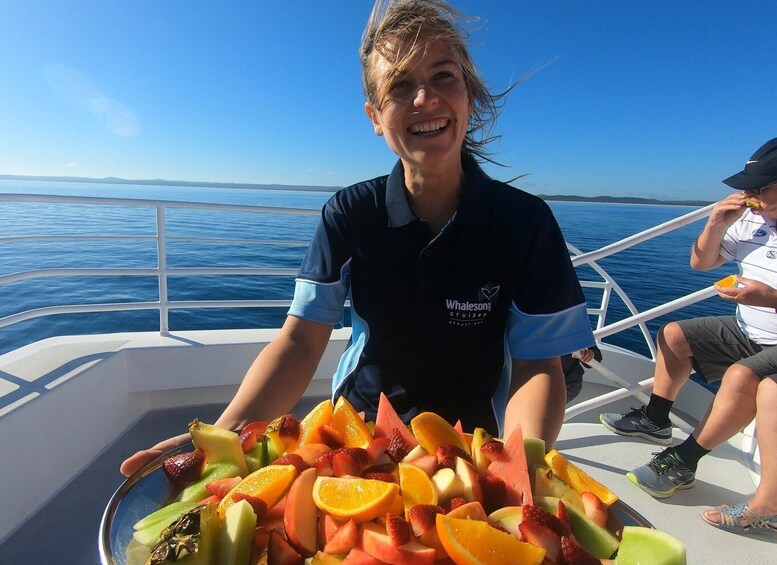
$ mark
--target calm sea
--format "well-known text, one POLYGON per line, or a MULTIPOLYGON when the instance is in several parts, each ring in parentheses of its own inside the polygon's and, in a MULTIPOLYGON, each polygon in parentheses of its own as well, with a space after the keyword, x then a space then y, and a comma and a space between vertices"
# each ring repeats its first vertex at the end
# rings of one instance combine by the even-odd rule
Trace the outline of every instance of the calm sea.
MULTIPOLYGON (((614 277, 640 311, 703 288, 732 271, 733 265, 700 274, 688 266, 689 247, 703 225, 699 222, 598 263, 614 277)), ((330 193, 269 190, 23 181, 0 181, 0 193, 28 193, 209 202, 320 209, 330 193)), ((152 209, 130 211, 116 207, 96 212, 93 207, 78 205, 0 203, 0 237, 43 235, 153 235, 152 209)), ((102 302, 158 301, 155 277, 95 277, 88 280, 72 278, 43 279, 0 285, 0 317, 44 306, 102 302)), ((155 267, 157 258, 152 241, 55 243, 32 242, 0 243, 0 276, 32 269, 94 267, 155 267)), ((586 253, 635 233, 694 210, 690 207, 550 202, 566 239, 586 253)), ((226 221, 220 213, 189 211, 169 211, 168 235, 233 238, 250 232, 252 239, 308 241, 317 218, 261 217, 249 213, 226 221)), ((52 335, 158 330, 157 312, 137 312, 59 315, 26 321, 0 331, 0 354, 52 335)), ((168 246, 170 267, 213 266, 281 266, 296 268, 304 255, 305 246, 188 243, 172 243, 168 246)), ((256 278, 243 276, 175 277, 170 282, 170 300, 225 300, 288 297, 293 282, 280 279, 260 288, 256 278)), ((170 316, 171 330, 279 326, 286 311, 262 309, 211 309, 196 311, 173 311, 170 316)), ((731 313, 732 306, 715 297, 648 324, 653 335, 661 323, 682 317, 731 313)), ((630 330, 611 342, 647 353, 638 330, 630 330)), ((614 299, 608 324, 625 316, 627 312, 620 301, 614 299)), ((586 293, 590 304, 596 306, 601 296, 594 291, 586 293)), ((589 278, 592 272, 580 269, 581 278, 589 278)))

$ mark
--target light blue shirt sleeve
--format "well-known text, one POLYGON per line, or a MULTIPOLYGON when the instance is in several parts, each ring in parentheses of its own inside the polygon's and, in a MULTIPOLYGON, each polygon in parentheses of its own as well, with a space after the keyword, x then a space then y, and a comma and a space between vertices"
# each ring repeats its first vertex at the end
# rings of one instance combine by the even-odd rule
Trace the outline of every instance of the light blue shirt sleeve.
POLYGON ((342 269, 340 279, 332 283, 324 283, 298 278, 296 280, 294 296, 288 314, 310 321, 332 325, 337 328, 343 327, 343 320, 344 304, 350 285, 349 269, 347 265, 342 269))
POLYGON ((528 360, 552 358, 593 346, 595 342, 585 302, 561 311, 547 314, 528 314, 519 310, 513 302, 508 318, 506 335, 511 358, 528 360))

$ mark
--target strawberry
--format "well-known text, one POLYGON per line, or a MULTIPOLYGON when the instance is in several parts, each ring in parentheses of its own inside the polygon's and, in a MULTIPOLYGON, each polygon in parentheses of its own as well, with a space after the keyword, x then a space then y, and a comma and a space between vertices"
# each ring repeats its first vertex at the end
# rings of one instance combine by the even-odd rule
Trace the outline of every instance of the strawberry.
POLYGON ((270 464, 277 465, 294 465, 298 473, 300 473, 310 467, 299 454, 292 453, 282 455, 270 464))
POLYGON ((335 454, 335 449, 324 453, 317 457, 314 462, 312 466, 316 469, 318 476, 333 476, 332 461, 335 454))
POLYGON ((448 444, 443 444, 436 447, 434 455, 436 456, 439 468, 447 467, 448 468, 455 469, 456 461, 456 457, 461 457, 470 463, 472 463, 471 457, 465 451, 458 447, 448 444))
POLYGON ((561 549, 561 541, 559 535, 555 532, 539 523, 531 521, 527 521, 524 517, 519 526, 519 530, 526 541, 532 544, 545 549, 546 553, 545 559, 552 563, 557 563, 561 549))
POLYGON ((275 530, 271 530, 269 534, 267 553, 267 562, 279 565, 297 565, 304 562, 303 556, 296 551, 279 531, 275 530))
POLYGON ((364 473, 389 473, 393 472, 396 468, 396 464, 392 462, 388 463, 375 465, 369 467, 364 470, 364 473))
POLYGON ((241 477, 234 477, 230 478, 224 478, 208 482, 205 486, 208 492, 220 499, 227 495, 229 491, 241 481, 241 477))
POLYGON ((561 552, 561 556, 560 565, 601 565, 601 561, 585 550, 573 539, 563 535, 560 542, 561 552))
POLYGON ((553 531, 559 536, 569 536, 571 532, 569 528, 558 518, 540 507, 533 505, 525 504, 522 508, 522 522, 528 521, 539 524, 553 531))
POLYGON ((279 436, 287 442, 292 441, 297 441, 300 436, 300 422, 292 414, 287 414, 282 416, 278 425, 278 430, 279 436))
POLYGON ((377 437, 372 440, 367 448, 368 457, 371 465, 381 464, 385 462, 382 459, 390 444, 390 439, 384 435, 380 437, 377 437))
POLYGON ((483 444, 480 448, 481 453, 491 462, 502 458, 503 454, 504 447, 501 441, 493 440, 483 444))
POLYGON ((586 491, 581 494, 585 515, 598 525, 602 527, 606 525, 608 517, 608 512, 607 508, 599 497, 595 493, 586 491))
POLYGON ((262 518, 268 509, 266 502, 260 498, 243 492, 240 492, 230 495, 234 502, 238 502, 241 500, 246 500, 251 506, 258 519, 262 518))
POLYGON ((408 513, 408 519, 414 535, 418 537, 424 534, 428 531, 436 528, 436 514, 445 514, 445 510, 441 506, 430 504, 418 504, 411 507, 408 513))
POLYGON ((362 478, 374 480, 380 480, 386 482, 398 483, 397 479, 394 474, 385 472, 365 472, 362 474, 362 478))
POLYGON ((571 518, 567 509, 565 505, 562 500, 559 500, 557 506, 556 517, 571 530, 571 518))
POLYGON ((341 452, 345 452, 355 460, 361 467, 365 467, 369 465, 369 456, 367 451, 365 448, 353 447, 343 447, 334 451, 341 452))
POLYGON ((501 478, 491 475, 485 475, 480 477, 479 481, 483 497, 483 504, 486 512, 490 513, 504 506, 506 491, 506 487, 505 483, 501 478))
POLYGON ((349 520, 339 527, 325 545, 323 551, 328 554, 334 555, 346 554, 359 544, 359 532, 357 524, 354 520, 349 520))
POLYGON ((205 462, 205 453, 199 449, 171 456, 164 460, 163 465, 164 474, 173 485, 181 485, 193 482, 199 479, 202 473, 205 462))
POLYGON ((448 512, 452 511, 461 506, 462 506, 468 502, 465 498, 459 496, 451 498, 448 502, 447 508, 448 512))
POLYGON ((255 448, 260 438, 264 435, 267 428, 267 422, 256 421, 248 424, 244 427, 240 433, 240 440, 242 449, 245 454, 255 448))
POLYGON ((386 529, 393 546, 400 546, 411 541, 411 536, 410 527, 405 519, 397 515, 391 513, 387 513, 386 518, 386 529))
POLYGON ((358 476, 360 473, 360 466, 353 456, 344 450, 337 449, 332 458, 332 472, 335 477, 352 476, 358 476))
POLYGON ((320 425, 317 430, 321 440, 321 442, 333 449, 344 446, 345 444, 345 440, 341 433, 336 430, 331 426, 327 424, 320 425))
POLYGON ((392 428, 385 437, 389 438, 389 444, 385 452, 396 462, 401 460, 409 453, 411 448, 407 441, 399 430, 395 428, 392 428))

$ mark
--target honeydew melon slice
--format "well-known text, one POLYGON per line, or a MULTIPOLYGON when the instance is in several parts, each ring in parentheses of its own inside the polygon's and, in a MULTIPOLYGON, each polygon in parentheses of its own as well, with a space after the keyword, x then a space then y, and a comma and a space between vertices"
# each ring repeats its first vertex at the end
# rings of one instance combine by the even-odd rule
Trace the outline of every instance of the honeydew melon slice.
POLYGON ((174 502, 158 509, 140 520, 133 525, 134 531, 142 530, 158 522, 165 520, 168 525, 184 513, 192 510, 195 506, 195 502, 174 502))
POLYGON ((615 561, 615 565, 637 565, 648 562, 654 565, 686 565, 686 546, 680 541, 667 533, 647 527, 631 526, 624 526, 621 543, 615 561))
POLYGON ((219 555, 219 565, 249 565, 254 531, 257 521, 257 517, 249 503, 244 499, 229 507, 221 524, 219 555))
MULTIPOLYGON (((590 553, 600 559, 610 559, 619 547, 619 541, 610 532, 594 523, 581 511, 571 505, 566 505, 570 518, 573 532, 579 544, 590 553)), ((534 503, 555 515, 558 505, 559 498, 553 497, 534 496, 534 503)))

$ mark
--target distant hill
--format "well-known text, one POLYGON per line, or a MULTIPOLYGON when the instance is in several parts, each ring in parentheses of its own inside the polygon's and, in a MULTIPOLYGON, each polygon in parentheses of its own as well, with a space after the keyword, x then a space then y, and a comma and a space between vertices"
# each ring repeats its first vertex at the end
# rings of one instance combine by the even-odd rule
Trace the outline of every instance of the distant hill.
POLYGON ((705 206, 713 203, 713 201, 689 200, 663 200, 634 197, 620 197, 602 196, 590 197, 571 195, 549 195, 539 194, 538 197, 548 201, 594 202, 601 203, 664 205, 695 206, 705 206))
MULTIPOLYGON (((169 180, 159 179, 128 179, 113 177, 98 178, 58 176, 36 176, 0 174, 0 180, 33 181, 66 182, 141 185, 193 187, 247 189, 278 190, 296 190, 326 192, 335 192, 342 187, 295 185, 263 184, 169 180)), ((539 194, 538 197, 548 201, 593 202, 604 203, 697 206, 703 206, 713 203, 710 201, 688 200, 663 200, 633 197, 623 197, 601 196, 591 197, 571 195, 549 195, 539 194)))
POLYGON ((334 192, 341 187, 323 186, 291 185, 214 182, 208 182, 155 179, 128 179, 113 177, 98 178, 58 176, 36 176, 0 174, 0 180, 33 181, 66 182, 113 184, 168 186, 243 189, 286 190, 292 189, 307 191, 334 192))

